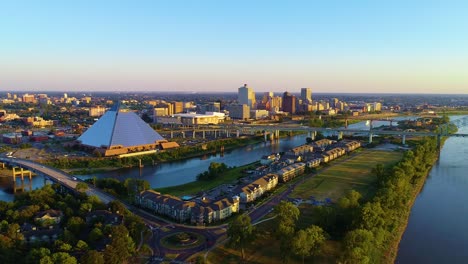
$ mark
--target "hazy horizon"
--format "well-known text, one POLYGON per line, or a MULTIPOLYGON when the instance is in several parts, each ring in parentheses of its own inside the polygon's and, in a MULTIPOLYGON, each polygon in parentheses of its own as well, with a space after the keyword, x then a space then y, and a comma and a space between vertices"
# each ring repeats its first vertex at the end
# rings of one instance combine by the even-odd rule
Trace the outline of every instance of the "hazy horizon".
POLYGON ((83 91, 152 92, 176 91, 181 92, 236 92, 245 82, 258 93, 268 91, 298 93, 302 87, 310 87, 314 93, 362 93, 425 94, 468 94, 468 18, 465 14, 468 4, 462 1, 396 1, 388 2, 296 1, 292 2, 258 1, 138 1, 89 1, 69 2, 47 1, 0 2, 0 30, 4 41, 0 42, 0 91, 57 91, 79 92, 83 91))

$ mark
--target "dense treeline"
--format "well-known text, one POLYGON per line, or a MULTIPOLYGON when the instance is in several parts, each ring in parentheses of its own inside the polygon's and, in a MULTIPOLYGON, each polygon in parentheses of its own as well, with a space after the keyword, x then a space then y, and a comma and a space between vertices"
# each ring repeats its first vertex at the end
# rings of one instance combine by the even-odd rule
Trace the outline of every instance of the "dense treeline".
POLYGON ((150 183, 145 180, 129 178, 123 181, 113 178, 106 178, 98 179, 95 177, 90 179, 84 180, 87 182, 104 191, 121 199, 133 200, 135 194, 139 193, 142 191, 150 189, 150 183))
POLYGON ((351 222, 346 223, 343 243, 345 248, 342 258, 342 263, 383 263, 392 262, 394 257, 391 247, 400 239, 401 229, 405 226, 414 199, 421 187, 438 154, 436 140, 432 138, 425 138, 411 151, 406 152, 401 162, 391 168, 385 168, 379 165, 373 170, 377 178, 378 191, 372 200, 360 205, 354 201, 346 205, 342 204, 339 206, 350 209, 348 212, 341 212, 350 216, 351 222))
POLYGON ((146 229, 142 220, 132 214, 120 203, 115 201, 106 205, 100 202, 98 198, 94 196, 78 195, 78 197, 58 192, 58 186, 47 185, 42 188, 18 195, 13 202, 0 201, 0 263, 77 263, 78 259, 82 263, 124 263, 137 253, 136 245, 141 238, 141 232, 146 229), (27 243, 21 227, 26 223, 31 224, 42 230, 44 229, 57 228, 61 231, 58 239, 51 242, 37 242, 27 243), (114 213, 123 215, 124 219, 123 224, 113 225, 104 225, 100 219, 90 222, 86 220, 87 214, 96 210, 109 210, 114 213), (59 210, 64 214, 62 220, 58 223, 47 221, 39 222, 33 218, 41 211, 50 209, 59 210))

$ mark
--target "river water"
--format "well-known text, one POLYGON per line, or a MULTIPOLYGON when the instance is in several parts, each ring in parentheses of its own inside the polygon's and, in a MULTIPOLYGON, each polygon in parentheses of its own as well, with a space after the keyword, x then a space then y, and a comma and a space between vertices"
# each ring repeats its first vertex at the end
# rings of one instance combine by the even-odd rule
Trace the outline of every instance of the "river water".
MULTIPOLYGON (((401 241, 396 262, 400 264, 421 263, 468 263, 468 229, 467 225, 468 221, 468 138, 448 138, 445 143, 438 161, 431 170, 423 189, 417 198, 411 212, 408 225, 401 241)), ((468 134, 468 127, 459 128, 459 133, 468 134)))
MULTIPOLYGON (((78 176, 77 177, 84 179, 95 176, 99 178, 113 177, 122 180, 129 178, 137 178, 147 180, 150 184, 152 188, 158 188, 178 185, 194 181, 198 174, 207 170, 211 162, 222 162, 230 166, 241 166, 258 160, 264 155, 285 151, 291 148, 305 143, 306 135, 299 135, 293 137, 283 138, 278 141, 257 144, 240 148, 226 152, 222 155, 218 154, 167 163, 162 163, 155 166, 146 166, 143 168, 129 168, 116 170, 98 174, 78 176)), ((13 200, 12 187, 11 178, 0 178, 0 200, 13 200)), ((364 121, 349 126, 350 129, 356 129, 369 130, 369 122, 364 121)), ((32 182, 32 189, 43 187, 43 177, 35 177, 32 182)), ((376 127, 383 125, 388 125, 389 121, 374 121, 373 126, 376 127)), ((412 118, 410 117, 393 118, 398 120, 412 118)), ((17 182, 18 186, 21 183, 17 182)))
MULTIPOLYGON (((126 168, 97 174, 78 176, 77 177, 84 179, 95 176, 99 178, 103 178, 112 177, 120 180, 124 180, 128 178, 137 178, 147 180, 150 184, 152 188, 158 188, 177 185, 195 181, 198 174, 207 170, 211 162, 222 162, 229 166, 241 166, 259 160, 263 155, 267 155, 273 153, 282 152, 302 144, 306 143, 306 134, 284 138, 278 141, 266 142, 243 147, 229 151, 225 151, 224 154, 216 154, 167 163, 162 163, 155 166, 146 166, 143 168, 126 168)), ((0 177, 0 200, 11 201, 14 197, 12 190, 12 186, 11 179, 0 177)), ((31 185, 33 189, 39 188, 43 186, 44 182, 41 176, 34 177, 31 185)), ((16 184, 20 186, 20 180, 16 184)))

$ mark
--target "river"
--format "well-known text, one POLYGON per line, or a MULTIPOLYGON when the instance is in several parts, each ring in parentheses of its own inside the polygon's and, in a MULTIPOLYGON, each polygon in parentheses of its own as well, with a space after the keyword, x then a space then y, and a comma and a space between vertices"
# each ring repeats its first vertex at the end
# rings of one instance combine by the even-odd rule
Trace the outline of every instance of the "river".
MULTIPOLYGON (((148 181, 152 188, 158 188, 178 185, 194 181, 199 173, 206 171, 211 162, 222 162, 230 166, 241 166, 258 160, 264 155, 285 151, 291 148, 305 143, 306 134, 291 137, 283 138, 278 141, 257 144, 243 147, 225 152, 224 155, 218 154, 205 156, 167 163, 162 163, 155 166, 146 166, 143 168, 128 168, 90 175, 76 176, 83 179, 95 176, 99 178, 113 177, 122 180, 129 178, 140 178, 148 181)), ((9 201, 13 200, 11 178, 0 178, 0 200, 5 200, 9 201)), ((350 129, 356 129, 369 130, 369 122, 363 121, 349 126, 350 129)), ((32 182, 32 189, 43 187, 43 177, 35 177, 32 182)), ((389 125, 389 121, 374 121, 373 126, 376 127, 383 125, 389 125)), ((396 117, 397 120, 412 118, 413 117, 396 117)))
MULTIPOLYGON (((155 166, 146 166, 142 168, 125 168, 98 174, 78 176, 77 177, 84 179, 95 176, 101 178, 112 177, 121 180, 128 178, 137 178, 147 180, 150 184, 152 188, 164 187, 178 185, 190 182, 195 181, 198 174, 207 170, 211 162, 222 162, 230 166, 238 166, 247 164, 259 160, 261 156, 284 151, 302 144, 306 143, 306 134, 296 136, 283 138, 278 141, 266 142, 243 147, 228 151, 221 155, 221 153, 167 163, 162 163, 155 166)), ((11 201, 14 197, 12 190, 12 186, 11 179, 0 177, 0 200, 11 201)), ((33 178, 32 185, 32 190, 43 186, 43 178, 38 176, 33 178)), ((19 180, 16 185, 21 185, 19 180)))
MULTIPOLYGON (((468 244, 468 231, 467 227, 468 219, 468 138, 448 138, 445 143, 440 154, 440 158, 432 169, 426 181, 423 189, 417 198, 411 212, 408 225, 401 241, 396 262, 400 264, 413 263, 468 263, 468 252, 465 248, 468 244)), ((459 128, 459 133, 468 133, 468 127, 459 128)))

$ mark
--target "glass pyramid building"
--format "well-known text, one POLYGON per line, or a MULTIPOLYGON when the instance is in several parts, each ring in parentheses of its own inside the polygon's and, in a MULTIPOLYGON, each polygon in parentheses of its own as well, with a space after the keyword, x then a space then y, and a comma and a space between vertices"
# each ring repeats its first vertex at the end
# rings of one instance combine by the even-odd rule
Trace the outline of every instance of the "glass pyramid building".
POLYGON ((81 145, 103 150, 105 155, 114 155, 138 151, 142 151, 156 148, 160 141, 167 142, 162 136, 155 131, 136 114, 119 103, 109 110, 95 123, 78 138, 81 145), (105 151, 107 150, 115 150, 113 151, 105 151))

